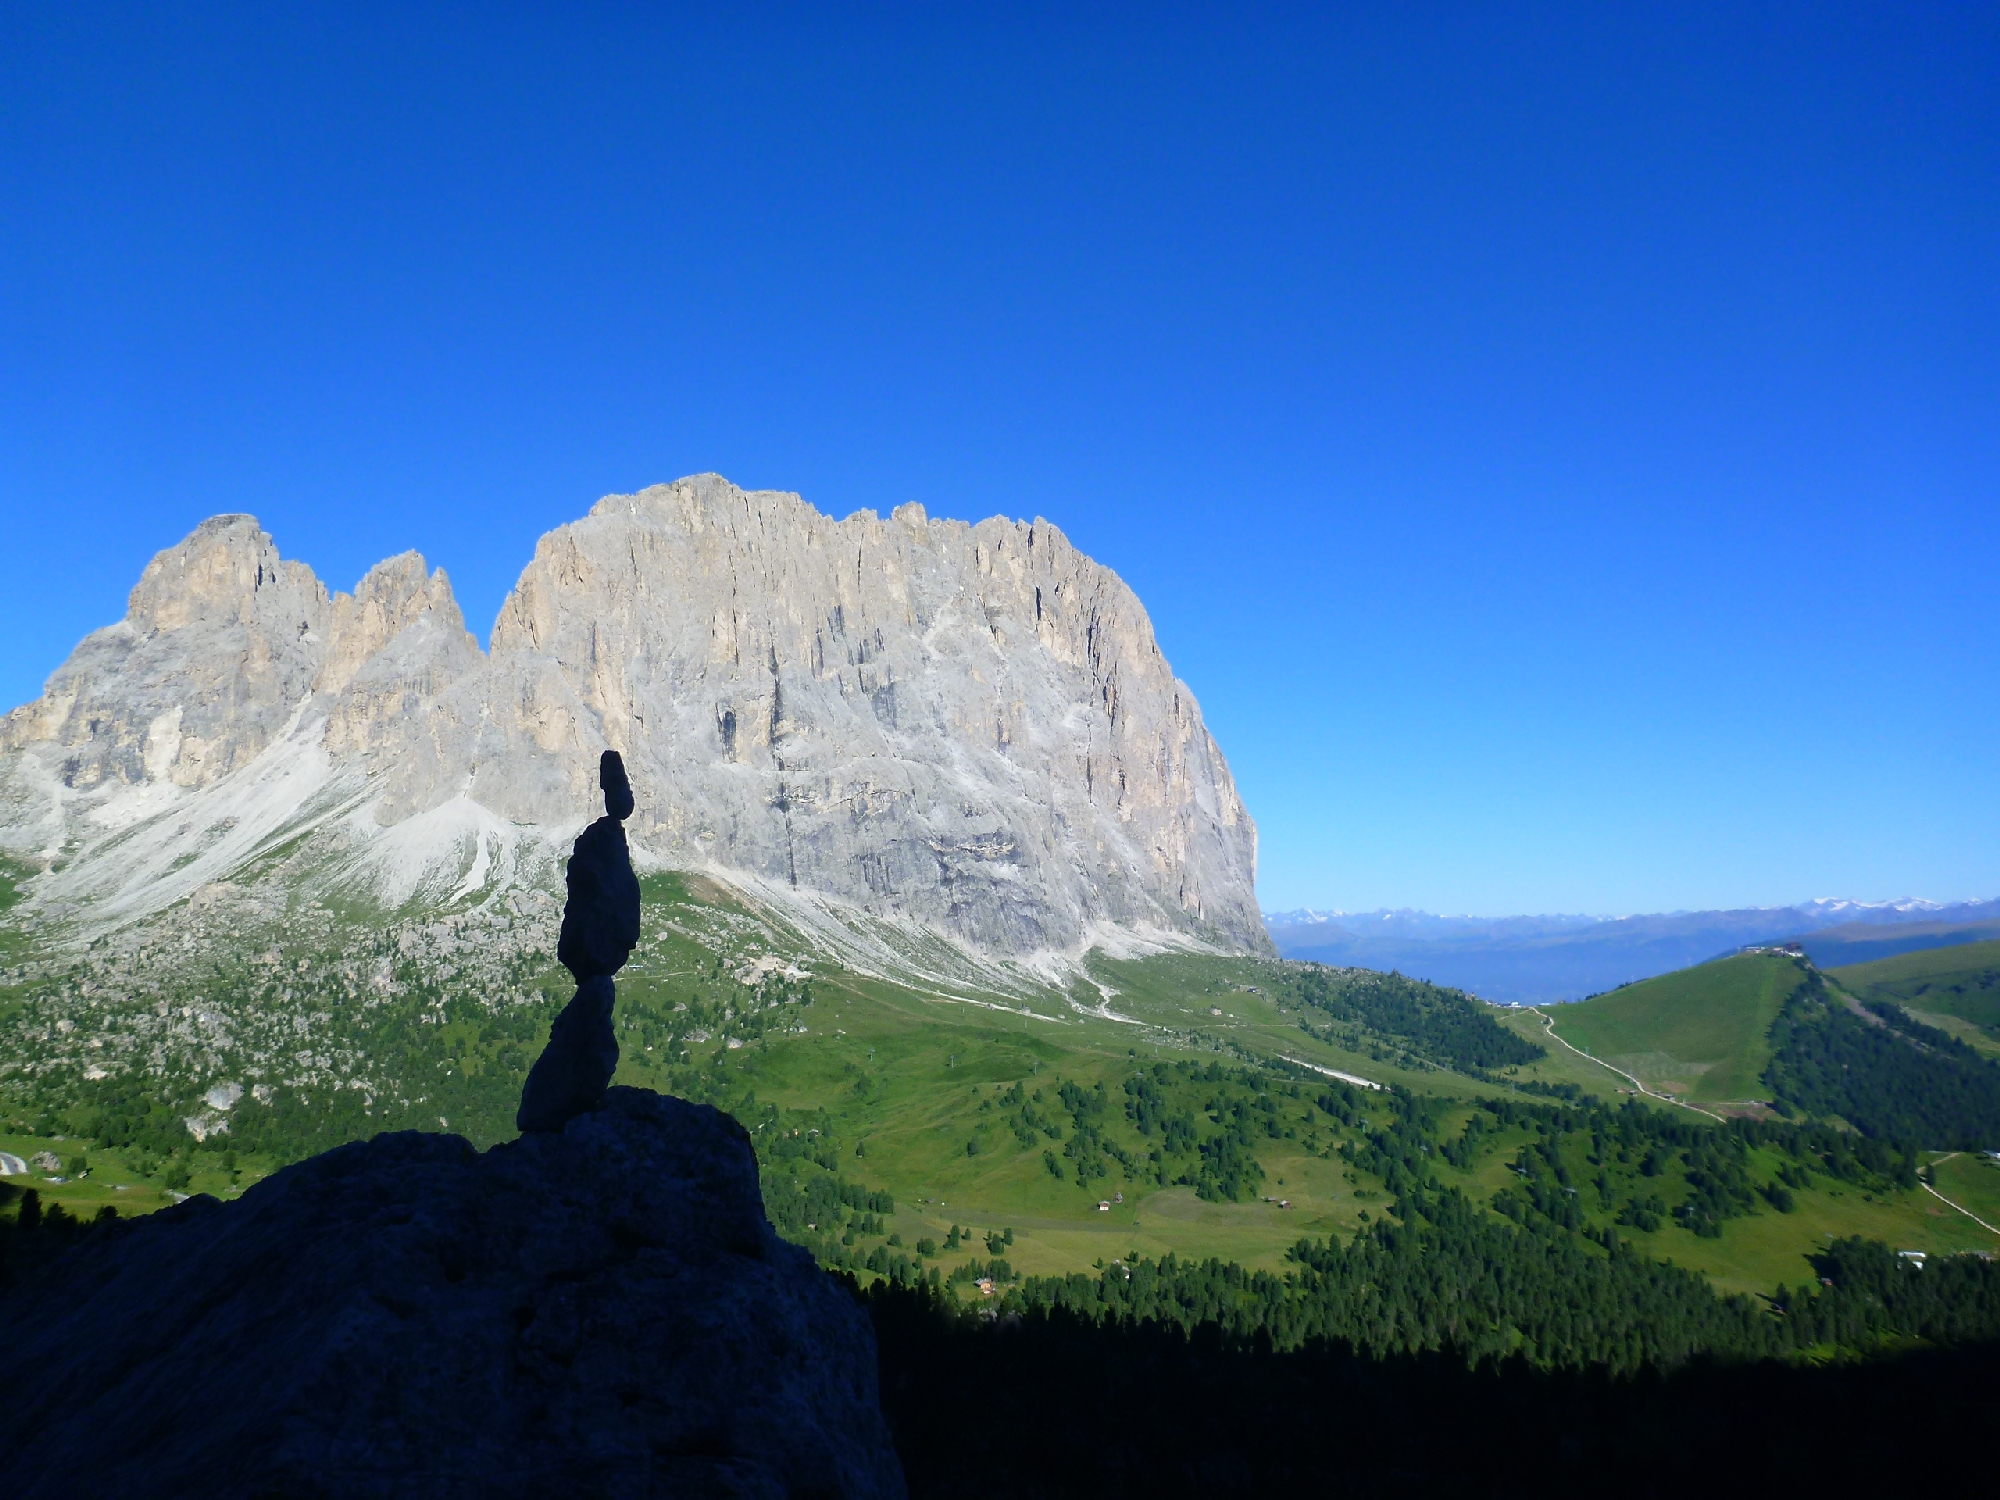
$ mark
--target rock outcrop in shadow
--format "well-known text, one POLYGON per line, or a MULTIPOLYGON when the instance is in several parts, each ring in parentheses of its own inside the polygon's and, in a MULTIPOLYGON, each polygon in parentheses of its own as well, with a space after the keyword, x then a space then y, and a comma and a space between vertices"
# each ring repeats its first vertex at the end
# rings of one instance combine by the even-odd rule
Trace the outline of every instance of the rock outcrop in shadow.
POLYGON ((737 1122, 706 1106, 615 1087, 596 1110, 480 1154, 460 1137, 402 1132, 347 1146, 274 1174, 228 1205, 204 1197, 93 1236, 22 1291, 0 1350, 0 1434, 12 1496, 397 1497, 902 1496, 903 1477, 877 1402, 875 1342, 863 1310, 802 1251, 779 1240, 764 1217, 751 1143, 737 1122))

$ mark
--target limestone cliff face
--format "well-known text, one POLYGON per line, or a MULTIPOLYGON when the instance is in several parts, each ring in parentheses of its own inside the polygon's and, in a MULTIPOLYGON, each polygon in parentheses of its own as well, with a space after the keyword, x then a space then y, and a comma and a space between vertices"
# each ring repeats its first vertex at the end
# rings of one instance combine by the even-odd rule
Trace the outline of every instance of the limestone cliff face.
POLYGON ((205 522, 181 544, 154 557, 130 595, 127 618, 86 638, 48 684, 42 698, 0 719, 0 751, 49 746, 60 752, 60 780, 72 789, 150 780, 198 786, 247 764, 276 736, 308 690, 322 656, 329 614, 327 595, 307 567, 280 559, 270 540, 248 516, 218 516, 205 522))
POLYGON ((330 650, 315 683, 315 693, 329 695, 324 749, 338 762, 358 762, 367 768, 373 784, 372 818, 390 824, 446 800, 462 787, 469 770, 470 731, 478 722, 486 658, 466 628, 443 569, 427 575, 423 557, 410 551, 377 566, 360 582, 352 599, 335 595, 330 650))
POLYGON ((1210 929, 1245 944, 1263 935, 1253 899, 1255 832, 1188 689, 1173 677, 1135 595, 1046 523, 929 521, 920 506, 832 521, 792 495, 744 492, 710 475, 599 502, 589 517, 546 536, 501 614, 492 638, 492 725, 473 780, 475 797, 517 819, 551 803, 585 803, 598 748, 623 751, 638 784, 654 789, 635 822, 638 841, 669 859, 717 863, 929 918, 978 943, 1008 949, 1072 944, 1093 920, 1210 929))
POLYGON ((466 632, 447 580, 412 553, 377 566, 350 597, 328 593, 245 517, 217 517, 147 568, 126 621, 85 640, 39 700, 0 721, 0 840, 17 853, 47 853, 48 837, 150 782, 200 789, 271 757, 281 737, 310 744, 313 786, 358 786, 370 826, 386 827, 466 801, 514 825, 565 825, 587 814, 598 751, 619 749, 643 793, 632 836, 642 853, 666 863, 737 871, 921 921, 987 951, 1074 949, 1099 924, 1176 930, 1259 951, 1268 944, 1254 899, 1255 831, 1190 691, 1172 675, 1137 597, 1045 521, 931 521, 918 505, 834 521, 791 494, 742 491, 713 475, 601 500, 586 518, 545 535, 497 620, 488 657, 466 632))

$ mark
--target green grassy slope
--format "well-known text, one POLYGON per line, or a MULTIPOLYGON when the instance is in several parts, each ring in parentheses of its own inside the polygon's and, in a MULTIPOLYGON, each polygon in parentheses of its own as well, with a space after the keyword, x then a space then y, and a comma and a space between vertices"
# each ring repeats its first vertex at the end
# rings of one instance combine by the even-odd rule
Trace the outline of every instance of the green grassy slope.
MULTIPOLYGON (((1008 1261, 1026 1274, 1078 1270, 1131 1253, 1223 1258, 1274 1270, 1301 1234, 1348 1234, 1386 1198, 1377 1183, 1350 1179, 1328 1156, 1334 1140, 1305 1104, 1285 1103, 1279 1136, 1260 1138, 1255 1154, 1264 1178, 1234 1200, 1199 1197, 1182 1160, 1157 1171, 1145 1158, 1155 1147, 1123 1116, 1125 1082, 1153 1064, 1244 1066, 1279 1061, 1284 1076, 1311 1094, 1331 1072, 1458 1097, 1495 1087, 1424 1063, 1383 1037, 1343 1047, 1301 1029, 1302 1008, 1289 993, 1292 966, 1257 959, 1169 953, 1140 960, 1097 959, 1069 996, 1081 1007, 1009 1009, 974 997, 951 1000, 841 969, 817 971, 798 1031, 769 1033, 734 1050, 714 1037, 676 1051, 626 1044, 617 1081, 683 1093, 705 1088, 732 1106, 744 1097, 813 1119, 838 1148, 842 1174, 892 1193, 898 1207, 887 1227, 906 1243, 945 1239, 951 1226, 1015 1232, 1008 1261), (1068 1149, 1077 1127, 1056 1096, 1063 1087, 1105 1091, 1112 1108, 1097 1128, 1108 1146, 1081 1180, 1068 1149), (1022 1109, 1002 1102, 1016 1085, 1028 1094, 1027 1111, 1062 1134, 1015 1130, 1022 1109)), ((620 982, 620 1015, 629 1037, 667 1036, 680 1005, 715 986, 698 977, 700 955, 691 949, 678 961, 650 959, 642 976, 620 982)), ((1194 1110, 1203 1140, 1217 1133, 1206 1111, 1194 1110)))
POLYGON ((1748 954, 1722 959, 1630 985, 1585 1001, 1549 1009, 1557 1036, 1635 1076, 1656 1091, 1698 1103, 1752 1100, 1761 1097, 1759 1078, 1770 1059, 1766 1036, 1782 1005, 1805 978, 1797 962, 1775 954, 1748 954))
MULTIPOLYGON (((780 1136, 804 1165, 766 1154, 767 1199, 802 1204, 787 1232, 858 1257, 937 1244, 923 1264, 949 1271, 1001 1235, 1006 1262, 1021 1275, 1081 1271, 1131 1255, 1210 1258, 1276 1271, 1300 1237, 1344 1239, 1388 1213, 1395 1196, 1382 1168, 1356 1155, 1394 1113, 1386 1090, 1355 1090, 1364 1118, 1340 1120, 1320 1104, 1339 1073, 1432 1101, 1441 1144, 1487 1099, 1547 1105, 1551 1086, 1617 1104, 1623 1080, 1563 1048, 1495 1069, 1447 1067, 1416 1038, 1368 1020, 1379 975, 1321 973, 1283 962, 1187 953, 1095 959, 1065 987, 1012 994, 898 984, 810 950, 726 892, 682 877, 648 877, 644 942, 619 982, 620 1082, 712 1100, 739 1114, 767 1149, 780 1136), (1188 1131, 1179 1152, 1132 1113, 1130 1091, 1164 1067, 1163 1105, 1188 1131), (894 1198, 878 1212, 832 1199, 834 1183, 894 1198), (1232 1130, 1254 1169, 1218 1178, 1232 1130), (794 972, 754 970, 760 956, 795 959, 794 972), (954 1225, 972 1240, 944 1250, 954 1225)), ((355 1106, 341 1129, 447 1128, 486 1143, 506 1136, 524 1072, 567 986, 525 954, 521 969, 536 998, 497 1013, 442 980, 407 1002, 356 1007, 327 992, 337 1045, 420 1061, 433 1075, 407 1107, 355 1106)), ((1762 1033, 1800 974, 1790 960, 1753 954, 1555 1010, 1561 1034, 1658 1085, 1695 1083, 1697 1100, 1754 1097, 1762 1033)), ((168 1188, 232 1195, 322 1140, 297 1123, 323 1103, 280 1091, 267 1116, 247 1097, 233 1108, 231 1135, 195 1150, 179 1123, 189 1101, 155 1101, 155 1120, 118 1147, 87 1140, 110 1083, 17 1117, 0 1150, 90 1154, 91 1177, 37 1190, 85 1215, 110 1202, 126 1213, 162 1205, 168 1188)), ((1650 1253, 1701 1269, 1728 1288, 1763 1289, 1798 1277, 1827 1235, 1857 1233, 1935 1252, 2000 1245, 1920 1192, 1813 1177, 1789 1213, 1756 1199, 1706 1238, 1677 1222, 1619 1229, 1650 1253)), ((1660 1193, 1670 1208, 1690 1191, 1681 1165, 1642 1177, 1638 1160, 1593 1164, 1575 1141, 1566 1147, 1580 1183, 1612 1176, 1612 1196, 1588 1187, 1588 1223, 1607 1226, 1631 1199, 1660 1193)), ((1445 1178, 1483 1203, 1523 1182, 1513 1158, 1534 1132, 1520 1126, 1497 1134, 1445 1178)), ((1540 1014, 1478 1007, 1475 1030, 1494 1023, 1519 1041, 1545 1042, 1540 1014)), ((1450 1006, 1448 994, 1424 990, 1423 1004, 1450 1006)), ((1689 1129, 1719 1128, 1674 1110, 1689 1129)), ((296 985, 334 967, 317 961, 296 985)), ((1777 1167, 1752 1162, 1759 1183, 1777 1167)))
POLYGON ((1920 1250, 1931 1256, 2000 1251, 2000 1239, 1921 1191, 1874 1191, 1853 1185, 1817 1182, 1812 1188, 1795 1192, 1795 1210, 1788 1214, 1763 1211, 1726 1222, 1718 1239, 1700 1239, 1671 1224, 1652 1234, 1633 1234, 1634 1241, 1651 1254, 1706 1273, 1719 1290, 1766 1294, 1777 1283, 1795 1284, 1806 1265, 1805 1256, 1850 1235, 1883 1242, 1894 1250, 1920 1250))
POLYGON ((1827 971, 1840 985, 1866 1002, 1885 1002, 1903 1006, 1920 1020, 1940 1027, 1989 1052, 2000 1052, 2000 940, 1913 952, 1827 971))
MULTIPOLYGON (((1809 1266, 1807 1258, 1835 1239, 1854 1235, 1933 1255, 2000 1251, 2000 1240, 1918 1189, 1895 1189, 1878 1182, 1855 1183, 1816 1175, 1794 1185, 1789 1207, 1782 1211, 1761 1199, 1752 1210, 1721 1220, 1713 1236, 1696 1235, 1669 1215, 1651 1228, 1614 1213, 1593 1184, 1601 1168, 1609 1170, 1617 1203, 1655 1193, 1670 1205, 1686 1198, 1689 1169, 1677 1154, 1668 1153, 1658 1174, 1650 1177, 1603 1154, 1593 1162, 1585 1139, 1576 1137, 1563 1146, 1585 1222, 1600 1231, 1608 1224, 1644 1254, 1704 1272, 1724 1292, 1767 1293, 1779 1283, 1796 1282, 1809 1266)), ((1494 1136, 1485 1151, 1467 1168, 1440 1167, 1440 1178, 1483 1202, 1520 1185, 1515 1152, 1536 1138, 1533 1131, 1517 1129, 1494 1136)), ((1778 1176, 1784 1157, 1761 1147, 1746 1154, 1748 1173, 1753 1181, 1769 1181, 1778 1176)), ((1961 1156, 1948 1163, 1969 1175, 1978 1158, 1961 1156)), ((1683 1112, 1672 1112, 1676 1121, 1694 1120, 1683 1112)))
MULTIPOLYGON (((1950 1153, 1936 1159, 1931 1168, 1936 1190, 1952 1203, 1991 1225, 2000 1226, 2000 1162, 1974 1153, 1950 1153)), ((1968 1222, 1961 1216, 1957 1216, 1960 1223, 1968 1222)))

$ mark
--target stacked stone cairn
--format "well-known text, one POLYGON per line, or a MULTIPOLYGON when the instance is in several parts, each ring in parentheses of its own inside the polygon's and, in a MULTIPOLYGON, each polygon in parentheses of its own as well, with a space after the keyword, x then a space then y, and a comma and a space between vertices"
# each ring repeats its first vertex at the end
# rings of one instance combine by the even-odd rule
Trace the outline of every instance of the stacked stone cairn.
POLYGON ((606 750, 600 758, 599 780, 606 812, 577 838, 566 872, 567 900, 558 943, 558 958, 578 983, 575 995, 555 1020, 548 1043, 527 1078, 515 1124, 523 1134, 560 1131, 569 1120, 600 1107, 620 1056, 612 1023, 616 973, 626 962, 640 935, 640 894, 623 825, 635 809, 634 796, 619 752, 606 750))

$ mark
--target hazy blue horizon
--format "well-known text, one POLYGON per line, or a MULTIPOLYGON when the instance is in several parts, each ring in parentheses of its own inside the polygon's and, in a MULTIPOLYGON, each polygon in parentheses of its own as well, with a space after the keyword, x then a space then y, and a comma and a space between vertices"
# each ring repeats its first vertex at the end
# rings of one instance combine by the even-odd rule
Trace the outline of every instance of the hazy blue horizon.
POLYGON ((709 469, 840 514, 915 500, 950 518, 1043 515, 1134 586, 1223 749, 1259 828, 1262 907, 1652 913, 1791 904, 1789 892, 1947 901, 2000 891, 2000 277, 2000 12, 1976 5, 1618 12, 1588 6, 1205 9, 614 11, 311 5, 15 9, 0 56, 0 355, 0 701, 25 702, 83 634, 117 619, 144 562, 212 513, 246 511, 336 589, 406 547, 445 569, 481 638, 540 534, 611 494, 709 469))
POLYGON ((1906 896, 1868 903, 1845 897, 1817 897, 1793 901, 1757 902, 1731 908, 1681 908, 1654 911, 1546 912, 1511 911, 1499 913, 1447 912, 1418 907, 1375 907, 1347 910, 1319 907, 1259 908, 1266 921, 1279 917, 1302 916, 1328 920, 1344 918, 1421 917, 1444 922, 1502 923, 1512 921, 1563 921, 1584 924, 1614 922, 1655 917, 1681 917, 1707 914, 1715 911, 1776 912, 1811 909, 1822 904, 1869 911, 1908 910, 1949 914, 1959 909, 2000 903, 2000 895, 1975 895, 1942 899, 1906 896))

